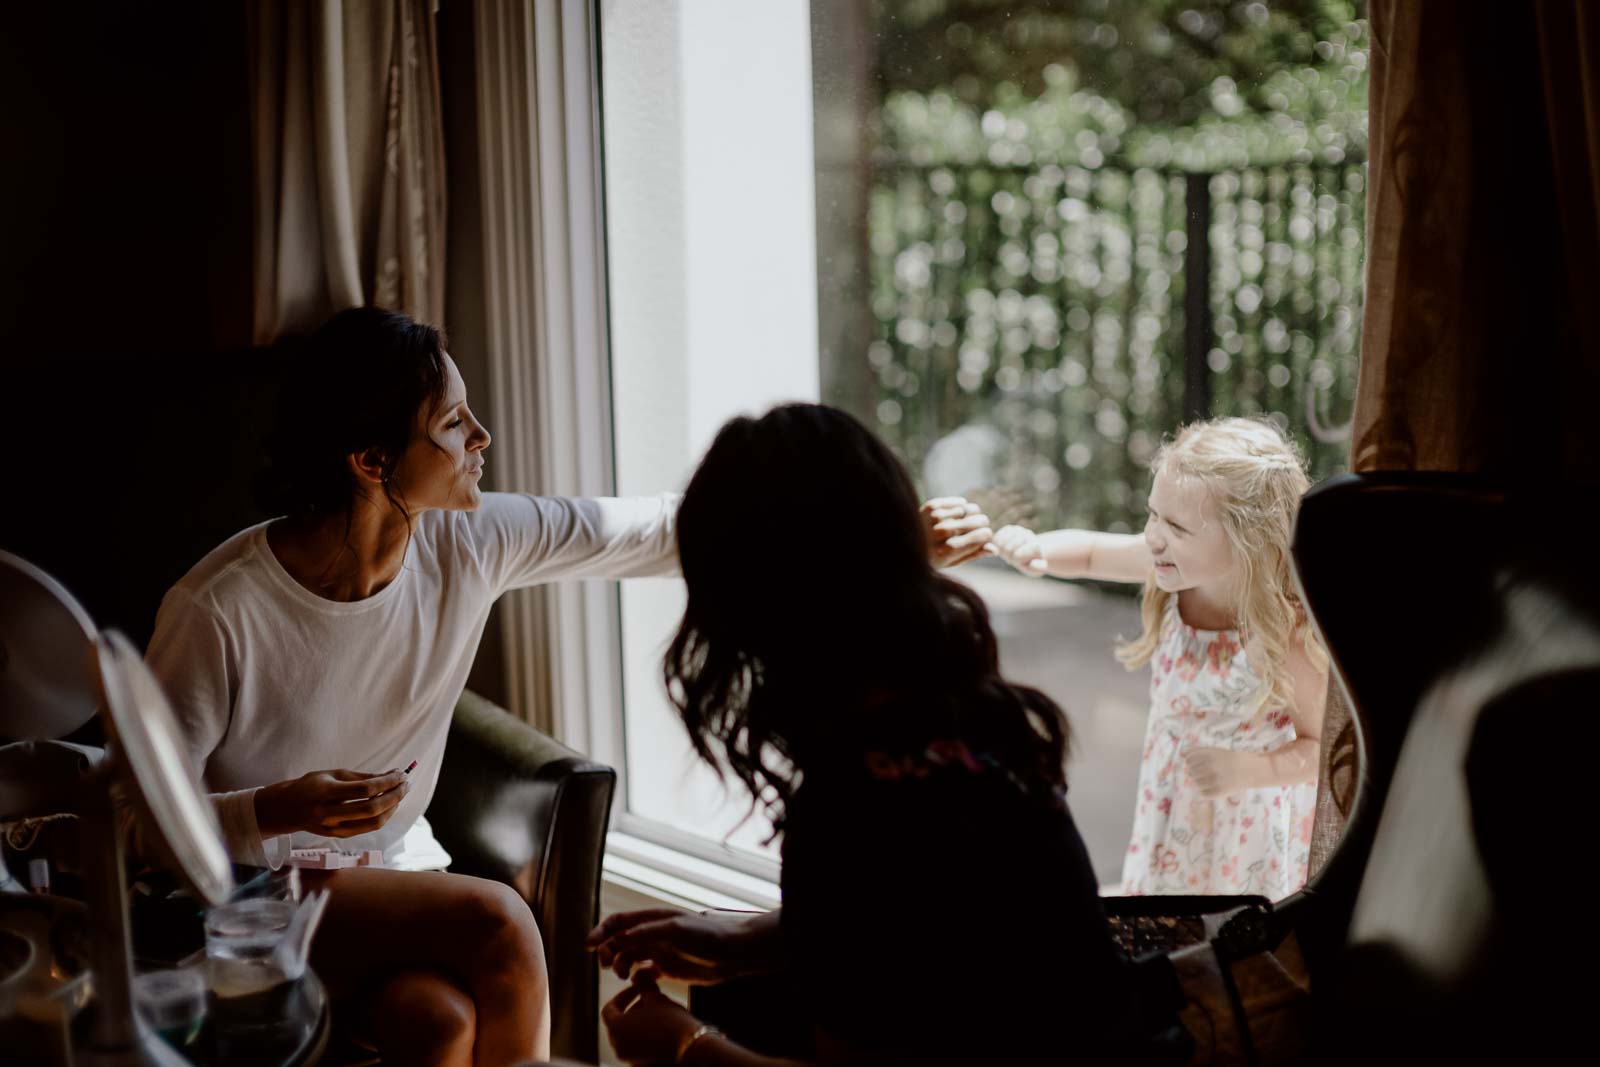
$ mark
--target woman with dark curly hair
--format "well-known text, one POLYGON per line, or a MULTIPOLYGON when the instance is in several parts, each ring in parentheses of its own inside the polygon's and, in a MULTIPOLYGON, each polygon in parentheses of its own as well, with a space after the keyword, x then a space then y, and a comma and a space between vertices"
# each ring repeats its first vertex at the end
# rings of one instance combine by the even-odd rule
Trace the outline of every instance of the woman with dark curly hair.
POLYGON ((619 1056, 630 1063, 770 1063, 699 1022, 653 987, 657 976, 708 983, 784 970, 804 993, 794 1008, 810 1025, 819 1063, 998 1063, 1008 1054, 1052 1048, 1092 1064, 1113 1053, 1126 1063, 1136 1023, 1132 976, 1110 937, 1086 849, 1065 803, 1068 721, 1048 697, 1000 677, 994 633, 977 594, 934 570, 912 485, 895 456, 854 418, 822 405, 791 405, 725 425, 687 488, 677 519, 679 555, 689 595, 684 617, 663 663, 667 689, 701 757, 751 790, 782 837, 782 909, 762 916, 693 916, 659 909, 611 916, 590 935, 602 963, 634 981, 602 1013, 619 1056), (771 557, 789 561, 780 571, 764 566, 771 557), (843 516, 854 536, 835 537, 843 516))

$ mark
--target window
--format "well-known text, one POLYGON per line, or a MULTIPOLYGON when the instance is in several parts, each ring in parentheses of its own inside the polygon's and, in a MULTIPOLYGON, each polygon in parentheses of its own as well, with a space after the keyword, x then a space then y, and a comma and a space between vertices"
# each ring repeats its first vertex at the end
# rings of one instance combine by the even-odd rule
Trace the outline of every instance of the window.
MULTIPOLYGON (((1164 434, 1198 415, 1265 413, 1298 437, 1319 479, 1340 469, 1357 368, 1363 255, 1366 25, 1354 0, 1317 4, 936 0, 675 0, 612 0, 600 10, 606 220, 617 489, 625 494, 681 485, 722 420, 787 399, 823 399, 862 417, 898 451, 926 494, 975 494, 999 522, 1137 530, 1148 486, 1145 465, 1164 434)), ((1146 680, 1115 663, 1110 645, 1139 626, 1133 591, 1029 579, 980 564, 960 573, 991 603, 1008 675, 1046 690, 1067 708, 1075 729, 1074 807, 1104 885, 1116 882, 1128 830, 1146 709, 1146 680)), ((696 763, 660 688, 659 657, 682 605, 675 585, 634 583, 621 591, 626 796, 619 828, 758 875, 774 873, 765 823, 696 763)))
MULTIPOLYGON (((751 4, 728 0, 663 3, 631 0, 601 7, 606 218, 617 490, 623 494, 681 487, 719 426, 733 414, 762 410, 777 401, 818 399, 816 276, 809 25, 805 3, 751 4)), ((681 585, 631 582, 621 589, 626 802, 620 826, 775 878, 765 819, 744 820, 749 799, 729 796, 693 755, 660 682, 660 656, 682 610, 681 585)))

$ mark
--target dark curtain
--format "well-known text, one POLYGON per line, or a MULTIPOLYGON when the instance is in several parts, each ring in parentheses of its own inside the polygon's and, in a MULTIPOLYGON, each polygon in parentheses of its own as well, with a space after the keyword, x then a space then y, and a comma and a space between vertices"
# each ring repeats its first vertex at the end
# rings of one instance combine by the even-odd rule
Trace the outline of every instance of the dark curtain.
MULTIPOLYGON (((1352 469, 1474 471, 1508 484, 1593 482, 1600 471, 1600 436, 1590 409, 1600 390, 1600 8, 1583 0, 1498 4, 1443 0, 1371 0, 1368 243, 1361 367, 1352 438, 1352 469)), ((1335 692, 1324 721, 1322 783, 1312 869, 1319 867, 1338 835, 1355 777, 1337 765, 1351 754, 1350 715, 1335 692)), ((1551 521, 1560 521, 1561 500, 1551 495, 1551 521)))

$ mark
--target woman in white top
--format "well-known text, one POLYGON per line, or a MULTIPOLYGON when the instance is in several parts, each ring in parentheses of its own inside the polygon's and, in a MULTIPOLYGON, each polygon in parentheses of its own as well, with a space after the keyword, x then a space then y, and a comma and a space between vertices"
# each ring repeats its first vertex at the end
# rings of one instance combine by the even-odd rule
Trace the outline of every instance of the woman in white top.
POLYGON ((190 753, 215 796, 229 850, 238 861, 278 867, 291 848, 382 849, 387 867, 317 873, 332 895, 314 953, 316 969, 336 995, 356 996, 370 1014, 367 1030, 386 1063, 503 1064, 549 1055, 548 992, 540 936, 526 903, 505 884, 441 872, 449 862, 422 818, 436 783, 449 724, 493 601, 506 589, 557 579, 675 573, 674 497, 580 500, 482 492, 478 485, 490 436, 469 409, 465 387, 438 331, 391 312, 365 307, 339 313, 310 339, 285 394, 263 498, 285 516, 238 533, 197 564, 164 598, 147 657, 185 728, 190 753))

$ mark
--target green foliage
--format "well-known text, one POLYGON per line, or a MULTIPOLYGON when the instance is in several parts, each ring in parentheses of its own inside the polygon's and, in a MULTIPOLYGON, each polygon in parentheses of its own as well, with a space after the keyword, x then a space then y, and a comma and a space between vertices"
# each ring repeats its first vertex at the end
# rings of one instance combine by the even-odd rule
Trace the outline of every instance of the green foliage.
POLYGON ((926 480, 953 451, 984 454, 985 479, 1039 525, 1134 529, 1143 510, 1149 455, 1183 418, 1185 360, 1205 361, 1213 414, 1266 414, 1301 440, 1317 478, 1341 469, 1348 449, 1341 432, 1354 398, 1364 255, 1366 27, 1345 0, 1295 0, 1271 4, 1106 0, 1006 5, 988 0, 876 0, 881 87, 868 224, 875 340, 864 355, 873 398, 862 414, 926 480), (1210 270, 1204 284, 1212 335, 1196 354, 1185 349, 1185 290, 1192 274, 1186 223, 1192 197, 1204 194, 1210 270))
POLYGON ((992 0, 876 0, 880 48, 876 71, 884 102, 878 139, 885 157, 916 164, 989 162, 998 165, 1068 164, 1172 167, 1200 171, 1284 163, 1334 163, 1365 157, 1367 29, 1347 0, 1252 3, 1084 0, 1010 5, 992 0))

